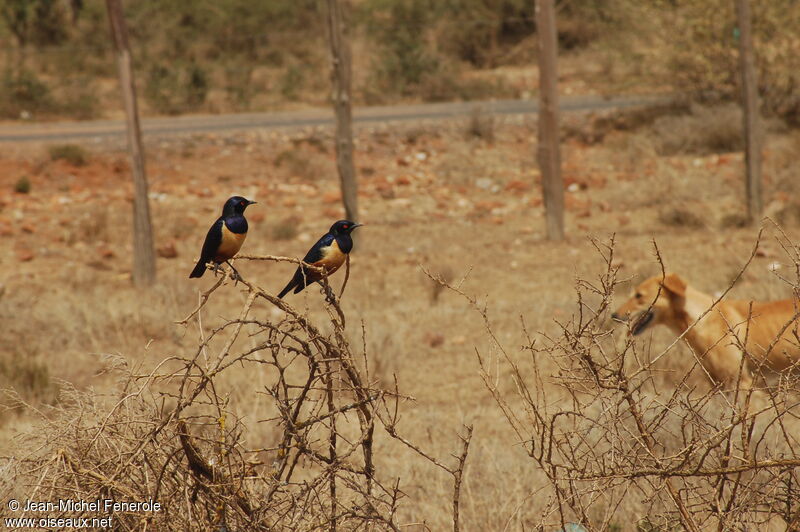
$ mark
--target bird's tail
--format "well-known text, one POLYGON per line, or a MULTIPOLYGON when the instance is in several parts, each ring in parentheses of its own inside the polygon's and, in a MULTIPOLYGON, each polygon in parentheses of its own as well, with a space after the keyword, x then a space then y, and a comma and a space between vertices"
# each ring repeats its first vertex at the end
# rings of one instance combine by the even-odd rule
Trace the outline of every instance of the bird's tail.
POLYGON ((192 271, 189 277, 192 278, 197 278, 202 277, 206 270, 206 261, 201 258, 196 265, 192 271))
POLYGON ((294 277, 278 295, 277 297, 279 298, 283 298, 286 294, 294 288, 295 282, 294 277))
MULTIPOLYGON (((291 280, 283 289, 278 295, 278 298, 283 298, 287 293, 293 289, 299 286, 298 285, 302 286, 302 273, 300 267, 295 272, 291 280)), ((294 291, 297 293, 297 290, 294 291)))

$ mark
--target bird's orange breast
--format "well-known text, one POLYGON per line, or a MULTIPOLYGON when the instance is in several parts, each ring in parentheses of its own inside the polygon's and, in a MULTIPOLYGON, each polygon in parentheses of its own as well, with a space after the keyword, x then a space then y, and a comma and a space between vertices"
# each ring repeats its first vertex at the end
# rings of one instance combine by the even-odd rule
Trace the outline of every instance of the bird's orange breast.
POLYGON ((322 259, 313 263, 315 266, 324 267, 328 274, 332 274, 342 266, 346 260, 347 254, 343 253, 340 248, 337 241, 333 240, 332 244, 326 248, 322 259))
POLYGON ((222 236, 220 245, 214 258, 215 262, 223 262, 230 259, 238 253, 246 237, 246 233, 234 233, 229 230, 225 224, 222 225, 222 236))

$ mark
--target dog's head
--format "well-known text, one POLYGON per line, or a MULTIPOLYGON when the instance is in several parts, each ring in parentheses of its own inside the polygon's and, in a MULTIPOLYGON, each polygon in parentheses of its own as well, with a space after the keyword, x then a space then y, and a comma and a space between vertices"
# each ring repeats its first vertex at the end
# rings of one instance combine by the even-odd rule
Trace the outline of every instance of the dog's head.
POLYGON ((675 323, 677 319, 677 314, 683 307, 685 300, 686 282, 677 275, 669 272, 665 277, 657 276, 648 279, 636 287, 631 297, 612 314, 612 319, 621 322, 631 322, 631 332, 635 335, 642 333, 645 329, 653 325, 675 323))

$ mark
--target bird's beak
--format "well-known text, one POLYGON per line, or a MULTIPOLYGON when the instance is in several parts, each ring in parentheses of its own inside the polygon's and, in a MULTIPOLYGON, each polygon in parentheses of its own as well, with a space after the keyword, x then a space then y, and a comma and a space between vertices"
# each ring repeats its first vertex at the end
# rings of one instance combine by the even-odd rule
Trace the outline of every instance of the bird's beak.
POLYGON ((358 227, 362 227, 364 224, 359 223, 355 223, 352 228, 351 230, 353 230, 358 227))
POLYGON ((258 203, 255 201, 248 200, 248 205, 252 205, 258 203))

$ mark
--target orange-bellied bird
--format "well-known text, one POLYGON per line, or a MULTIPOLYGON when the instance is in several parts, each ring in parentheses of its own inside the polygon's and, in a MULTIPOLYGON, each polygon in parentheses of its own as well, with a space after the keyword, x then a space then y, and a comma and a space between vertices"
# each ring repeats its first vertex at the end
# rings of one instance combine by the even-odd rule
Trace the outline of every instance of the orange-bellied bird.
POLYGON ((243 213, 249 205, 256 203, 240 196, 233 196, 226 201, 223 207, 222 214, 211 227, 208 232, 203 245, 200 258, 189 277, 191 278, 202 277, 206 270, 206 264, 213 261, 215 265, 215 274, 222 262, 227 263, 233 269, 236 278, 241 278, 238 273, 228 261, 238 253, 247 235, 248 225, 243 213))
POLYGON ((330 275, 339 269, 345 261, 353 246, 353 242, 350 234, 356 228, 362 225, 348 220, 340 220, 333 224, 328 232, 313 245, 303 259, 303 262, 323 269, 324 273, 310 269, 302 265, 298 267, 292 279, 278 295, 280 299, 292 290, 297 294, 310 284, 320 281, 324 275, 330 275))

